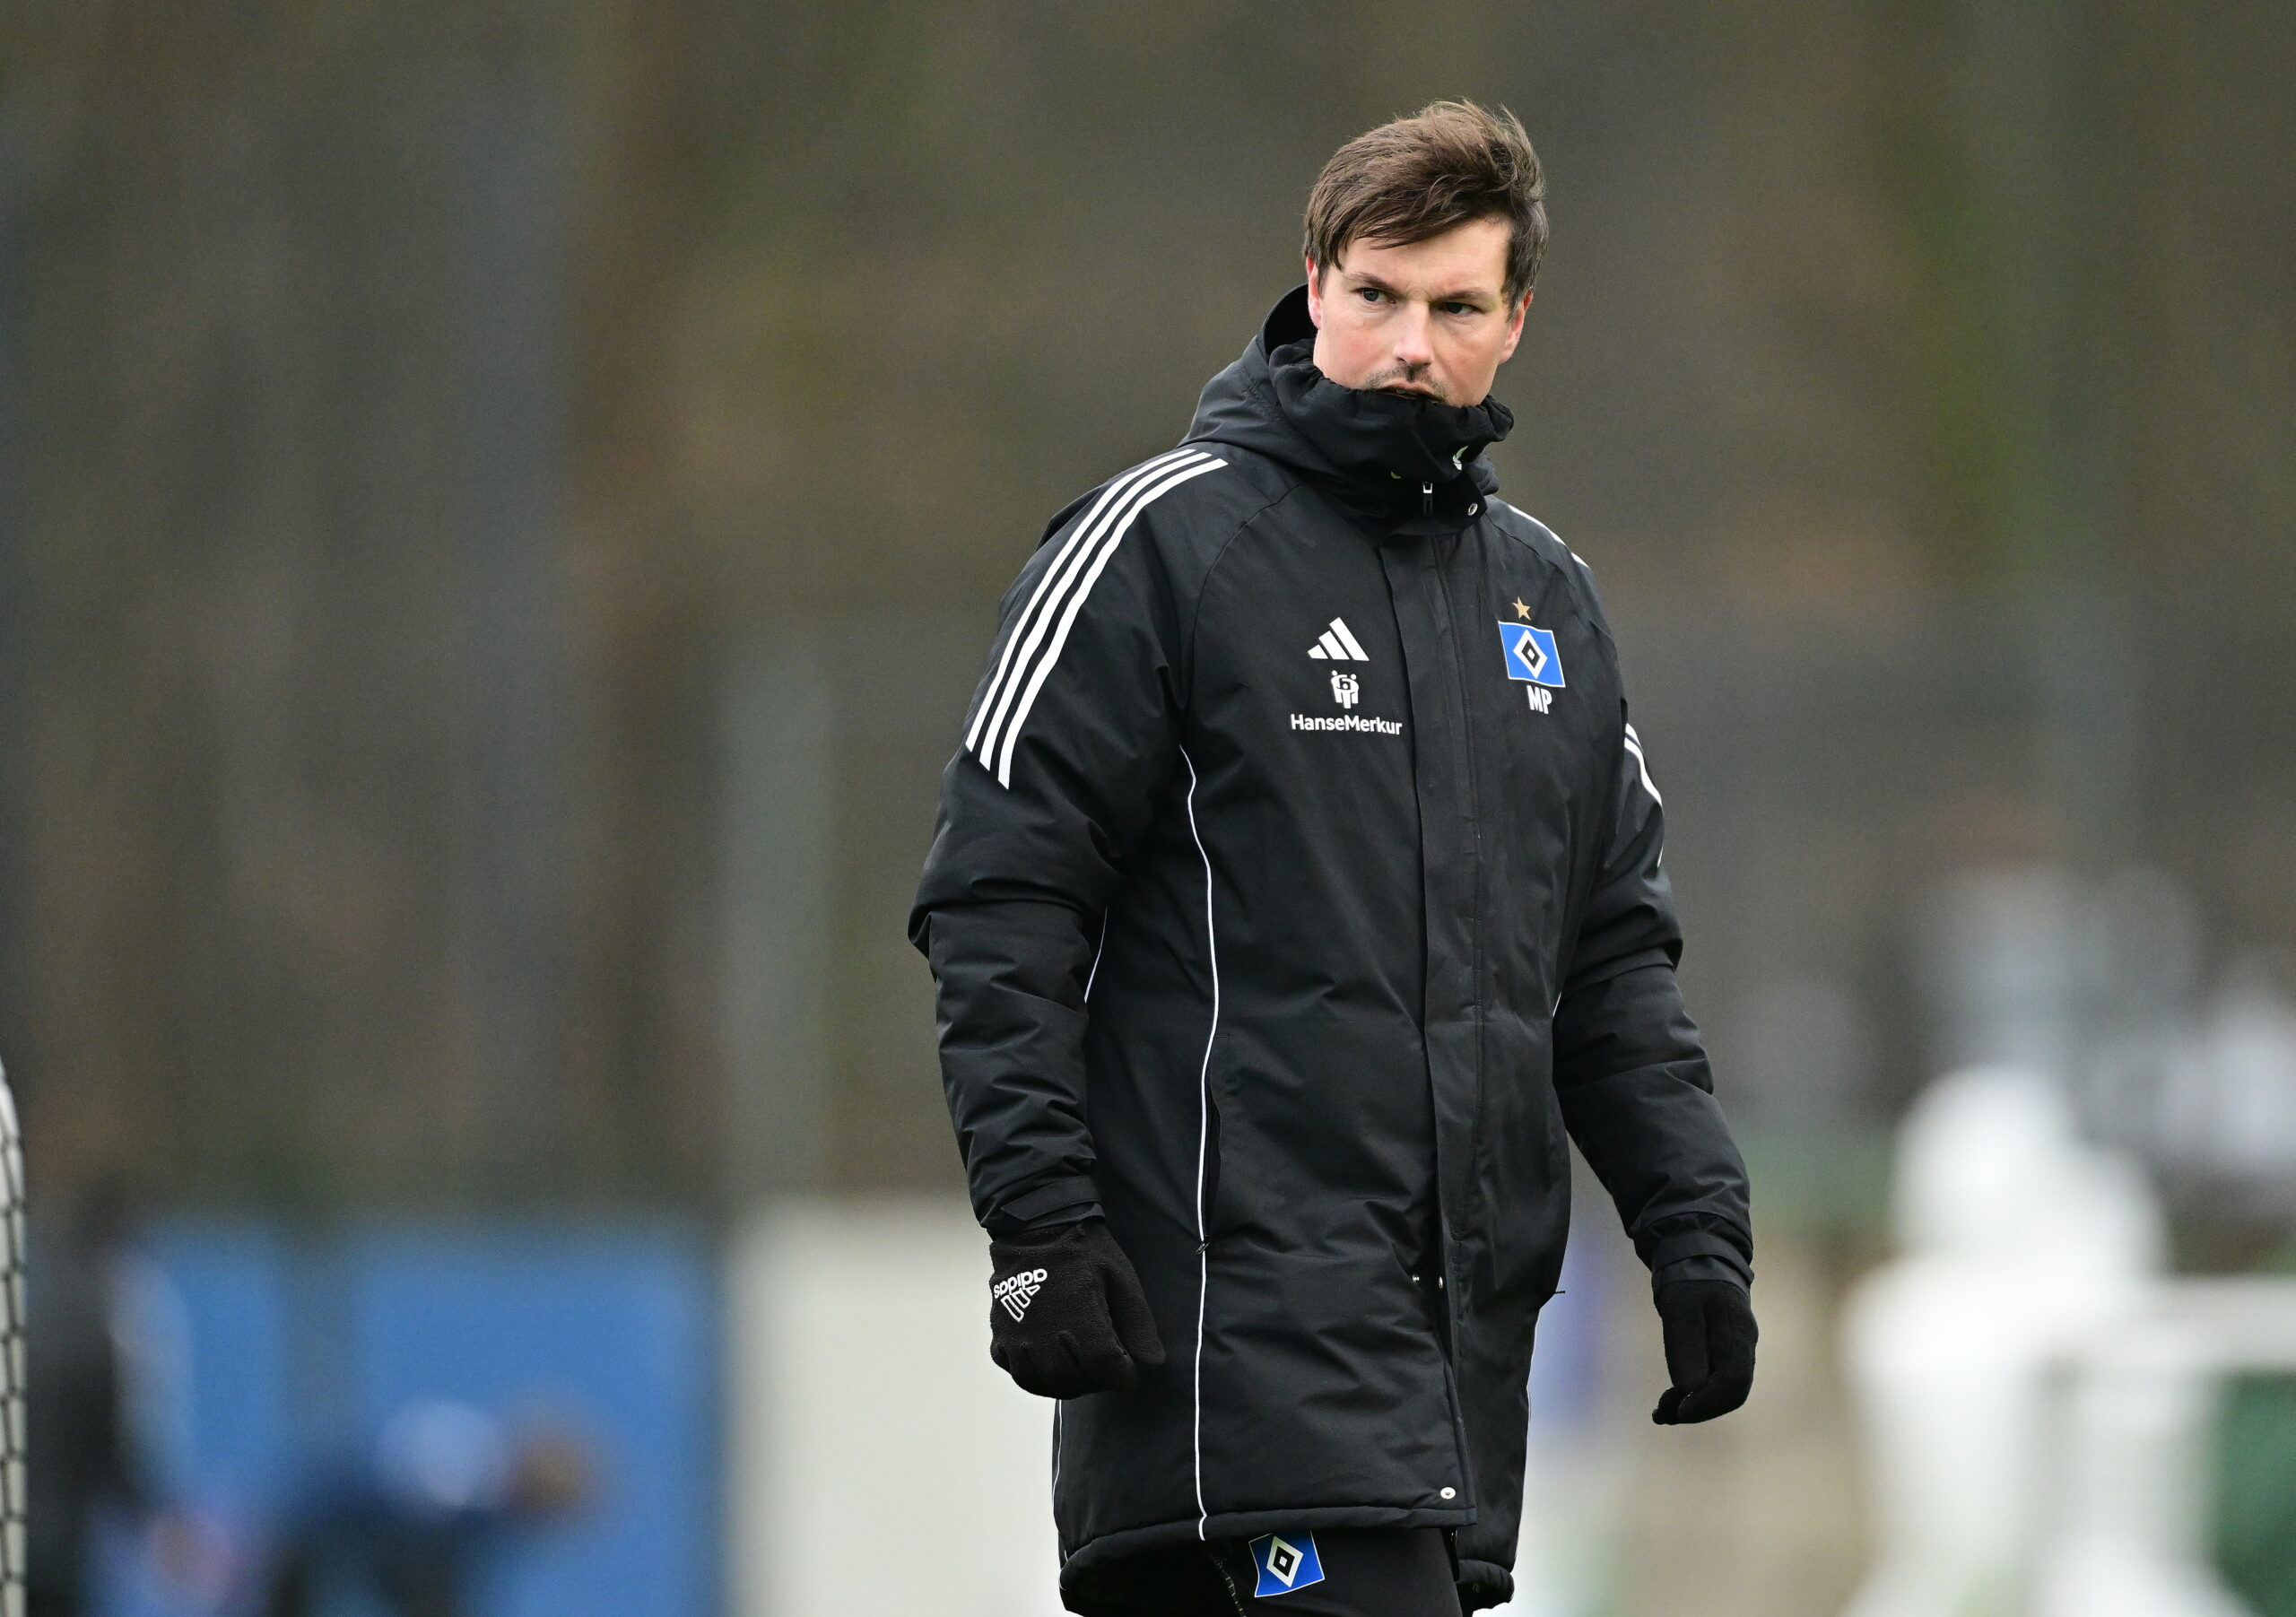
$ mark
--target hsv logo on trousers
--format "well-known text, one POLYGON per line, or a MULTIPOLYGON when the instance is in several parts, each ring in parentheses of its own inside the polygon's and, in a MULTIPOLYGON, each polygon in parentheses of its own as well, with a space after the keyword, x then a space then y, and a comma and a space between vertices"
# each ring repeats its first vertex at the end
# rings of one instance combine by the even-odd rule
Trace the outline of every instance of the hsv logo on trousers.
POLYGON ((1300 1532, 1296 1544, 1283 1534, 1268 1534, 1253 1541, 1249 1547, 1257 1573, 1255 1597, 1262 1599, 1289 1594, 1325 1580, 1312 1532, 1300 1532))

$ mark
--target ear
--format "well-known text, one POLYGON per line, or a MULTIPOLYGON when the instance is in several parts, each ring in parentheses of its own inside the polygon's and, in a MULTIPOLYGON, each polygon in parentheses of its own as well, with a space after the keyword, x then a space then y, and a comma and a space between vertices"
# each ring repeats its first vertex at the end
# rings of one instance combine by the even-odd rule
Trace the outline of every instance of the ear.
POLYGON ((1320 291, 1320 276, 1318 266, 1312 257, 1303 257, 1306 274, 1311 323, 1319 330, 1322 324, 1322 302, 1320 291))
POLYGON ((1507 335, 1499 360, 1500 364, 1506 362, 1515 352, 1519 342, 1528 308, 1534 294, 1530 290, 1526 290, 1512 312, 1507 335))

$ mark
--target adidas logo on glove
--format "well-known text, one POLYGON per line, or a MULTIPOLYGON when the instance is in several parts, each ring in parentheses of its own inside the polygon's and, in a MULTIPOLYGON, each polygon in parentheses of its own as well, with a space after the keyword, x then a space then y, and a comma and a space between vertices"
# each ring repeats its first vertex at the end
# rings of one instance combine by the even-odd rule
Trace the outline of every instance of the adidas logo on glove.
POLYGON ((1018 1273, 992 1284, 992 1298, 1016 1321, 1022 1318, 1029 1306, 1048 1278, 1048 1271, 1041 1267, 1018 1273))
POLYGON ((1098 1213, 1065 1225, 991 1238, 989 1319, 991 1360, 1025 1392, 1061 1399, 1134 1389, 1140 1369, 1161 1367, 1165 1358, 1139 1280, 1098 1213))

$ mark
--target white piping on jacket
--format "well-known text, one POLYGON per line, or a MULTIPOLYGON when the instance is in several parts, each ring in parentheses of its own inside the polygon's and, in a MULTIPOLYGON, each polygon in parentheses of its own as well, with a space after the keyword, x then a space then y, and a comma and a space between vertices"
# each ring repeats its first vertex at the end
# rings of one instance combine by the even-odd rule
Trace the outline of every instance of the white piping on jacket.
POLYGON ((1191 758, 1182 747, 1181 755, 1191 778, 1186 802, 1188 824, 1205 868, 1207 945, 1211 983, 1211 1020, 1199 1074, 1199 1147, 1196 1189, 1196 1210, 1199 1262, 1199 1304, 1193 1371, 1193 1458, 1195 1490, 1199 1510, 1199 1540, 1205 1540, 1208 1517, 1204 1493, 1201 1435, 1202 1419, 1201 1372, 1208 1285, 1208 1268, 1204 1199, 1208 1146, 1209 1108, 1208 1072, 1221 1013, 1221 991, 1213 910, 1213 881, 1211 863, 1197 828, 1193 802, 1199 779, 1191 758))
POLYGON ((1102 957, 1104 953, 1109 926, 1109 911, 1103 910, 1103 922, 1095 952, 1083 992, 1083 1002, 1089 1005, 1102 957))

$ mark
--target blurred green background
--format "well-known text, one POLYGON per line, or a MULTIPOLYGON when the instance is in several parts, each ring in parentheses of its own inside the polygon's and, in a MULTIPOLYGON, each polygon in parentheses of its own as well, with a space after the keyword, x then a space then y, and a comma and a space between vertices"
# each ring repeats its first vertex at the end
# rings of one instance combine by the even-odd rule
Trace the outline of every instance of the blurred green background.
MULTIPOLYGON (((314 1211, 640 1204, 710 1216, 788 1192, 955 1191, 960 1178, 935 1072, 929 982, 902 929, 936 788, 1005 587, 1051 510, 1179 436, 1196 392, 1297 278, 1300 205, 1337 143, 1440 95, 1512 107, 1548 163, 1553 238, 1522 348, 1498 387, 1520 424, 1495 456, 1507 496, 1560 531, 1602 578, 1669 814, 1690 996, 1757 1173, 1772 1395, 1736 1423, 1683 1435, 1653 1499, 1726 1498, 1719 1571, 1657 1519, 1635 1610, 1831 1611, 1858 1568, 1857 1502, 1830 1365, 1834 1300, 1880 1249, 1885 1130, 1922 1082, 1973 1048, 1935 965, 1940 907, 1970 872, 2047 870, 2083 892, 2144 870, 2178 920, 2152 1021, 2201 1014, 2223 983, 2285 999, 2296 911, 2296 12, 2265 0, 1752 0, 1073 4, 580 0, 18 0, 0 13, 0 1045, 27 1106, 36 1184, 51 1195, 116 1173, 167 1204, 314 1211)), ((2187 1264, 2239 1267, 2280 1241, 2296 1205, 2208 1169, 2157 1163, 2187 1264)), ((2102 1088, 2083 1091, 2100 1132, 2143 1147, 2152 1125, 2102 1088)))

